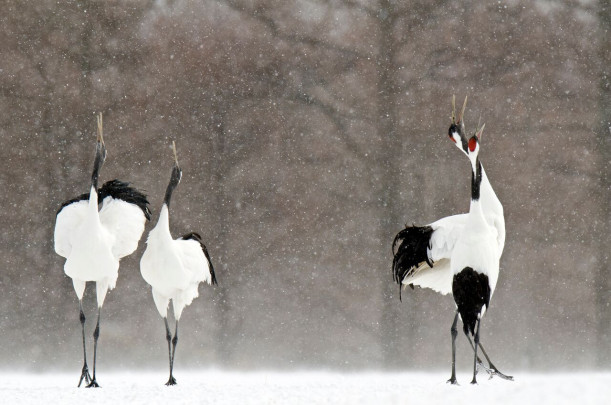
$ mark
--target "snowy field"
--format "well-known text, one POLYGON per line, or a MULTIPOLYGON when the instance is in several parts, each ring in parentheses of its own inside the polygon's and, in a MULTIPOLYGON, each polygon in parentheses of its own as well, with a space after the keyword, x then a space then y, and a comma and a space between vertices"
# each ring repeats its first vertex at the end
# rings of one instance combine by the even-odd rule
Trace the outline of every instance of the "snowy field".
POLYGON ((118 373, 98 372, 98 379, 103 389, 76 389, 79 369, 72 374, 22 374, 0 373, 0 402, 4 404, 153 404, 397 404, 529 404, 611 404, 611 373, 545 374, 515 373, 516 381, 510 382, 496 378, 490 381, 482 374, 477 386, 470 385, 470 373, 458 373, 460 386, 451 386, 445 383, 448 377, 447 373, 352 373, 344 374, 328 372, 260 372, 246 373, 209 370, 205 371, 191 371, 179 370, 176 375, 179 385, 172 387, 163 386, 168 376, 164 373, 139 372, 131 373, 118 373))

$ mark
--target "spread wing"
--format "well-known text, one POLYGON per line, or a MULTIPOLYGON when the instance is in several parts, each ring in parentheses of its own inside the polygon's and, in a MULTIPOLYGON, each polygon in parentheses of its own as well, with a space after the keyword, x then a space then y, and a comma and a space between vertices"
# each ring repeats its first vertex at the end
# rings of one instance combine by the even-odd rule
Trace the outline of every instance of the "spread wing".
POLYGON ((435 262, 445 259, 450 259, 453 250, 463 230, 469 214, 460 214, 443 218, 435 222, 430 225, 433 230, 428 251, 430 259, 435 262))
POLYGON ((119 199, 108 196, 103 200, 102 207, 99 212, 100 222, 113 237, 112 252, 117 259, 124 257, 134 252, 137 248, 145 226, 146 218, 143 212, 138 206, 119 199))
POLYGON ((430 288, 442 294, 451 293, 452 277, 450 266, 450 258, 455 245, 459 238, 467 218, 467 213, 443 218, 429 225, 422 227, 413 226, 407 227, 397 235, 393 244, 393 248, 398 242, 399 246, 393 259, 393 270, 397 283, 420 286, 426 288, 430 288))
POLYGON ((99 189, 98 193, 99 199, 102 203, 99 213, 101 222, 114 238, 112 250, 116 258, 119 259, 132 253, 137 249, 138 243, 143 232, 146 220, 150 220, 150 215, 149 204, 146 195, 132 187, 127 183, 115 179, 107 182, 99 189))

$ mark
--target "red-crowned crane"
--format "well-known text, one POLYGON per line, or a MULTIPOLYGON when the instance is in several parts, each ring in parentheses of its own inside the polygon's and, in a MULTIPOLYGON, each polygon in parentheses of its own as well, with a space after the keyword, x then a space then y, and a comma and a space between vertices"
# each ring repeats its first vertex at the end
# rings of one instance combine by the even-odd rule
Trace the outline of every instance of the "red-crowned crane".
POLYGON ((168 346, 169 364, 170 373, 167 385, 173 385, 177 383, 173 375, 173 367, 178 337, 177 333, 178 325, 183 309, 190 304, 198 295, 198 287, 200 282, 206 282, 210 284, 217 284, 215 273, 206 247, 197 233, 189 233, 177 239, 172 238, 169 226, 169 209, 172 193, 181 180, 182 172, 178 164, 176 149, 173 141, 174 164, 157 225, 150 231, 147 241, 147 247, 141 259, 140 265, 141 273, 145 281, 151 285, 153 298, 157 309, 164 321, 168 346), (172 301, 175 323, 175 330, 173 339, 168 325, 167 312, 170 300, 172 301))
MULTIPOLYGON (((469 214, 459 214, 443 218, 428 225, 422 226, 408 226, 397 234, 392 245, 394 257, 392 266, 394 279, 398 284, 430 288, 444 295, 452 292, 452 286, 453 276, 450 265, 450 258, 467 220, 469 214)), ((486 221, 491 226, 496 229, 497 236, 496 241, 500 257, 504 248, 505 238, 505 228, 503 208, 492 188, 483 168, 481 167, 480 199, 486 221)), ((469 156, 468 144, 463 117, 467 101, 466 96, 460 114, 456 117, 455 100, 453 96, 452 101, 452 121, 448 133, 449 137, 464 154, 469 156)), ((491 376, 496 375, 508 379, 512 378, 501 373, 491 362, 480 342, 480 346, 490 366, 484 367, 491 376)))
POLYGON ((455 373, 455 339, 457 334, 456 326, 459 315, 463 323, 463 331, 467 337, 472 336, 474 345, 474 360, 472 384, 476 384, 477 356, 481 319, 489 305, 498 279, 500 255, 498 243, 498 230, 485 219, 481 200, 482 166, 479 157, 480 146, 479 142, 483 129, 483 125, 467 142, 467 154, 471 164, 472 174, 471 197, 470 210, 467 216, 465 224, 452 252, 450 263, 452 274, 452 292, 457 308, 456 314, 452 325, 452 372, 449 382, 453 384, 457 384, 455 373))
POLYGON ((101 309, 108 290, 114 288, 117 280, 120 259, 134 252, 144 230, 146 220, 151 219, 146 196, 127 183, 117 180, 108 181, 98 190, 98 179, 100 170, 104 163, 107 153, 103 138, 102 113, 97 118, 98 129, 94 163, 90 191, 63 203, 56 216, 56 223, 54 235, 55 252, 66 259, 64 270, 67 275, 72 278, 74 288, 79 301, 83 343, 84 363, 78 386, 85 380, 87 387, 99 387, 96 378, 96 368, 97 346, 100 330, 100 321, 101 309), (85 316, 81 305, 87 281, 95 281, 98 310, 97 322, 94 334, 93 378, 89 375, 85 341, 85 316))

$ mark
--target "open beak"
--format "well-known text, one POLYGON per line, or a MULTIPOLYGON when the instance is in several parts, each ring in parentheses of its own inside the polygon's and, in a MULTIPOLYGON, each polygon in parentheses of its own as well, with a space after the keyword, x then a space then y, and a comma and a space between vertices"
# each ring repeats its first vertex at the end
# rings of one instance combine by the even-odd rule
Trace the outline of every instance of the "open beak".
POLYGON ((101 111, 97 117, 97 142, 98 142, 103 145, 104 145, 103 134, 103 125, 102 114, 101 111))

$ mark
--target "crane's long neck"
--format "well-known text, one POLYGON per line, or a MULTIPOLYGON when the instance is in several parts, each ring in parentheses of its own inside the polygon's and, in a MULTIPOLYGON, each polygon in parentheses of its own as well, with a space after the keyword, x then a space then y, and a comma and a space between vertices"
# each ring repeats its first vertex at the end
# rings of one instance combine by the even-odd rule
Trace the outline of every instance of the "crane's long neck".
POLYGON ((476 162, 472 162, 472 173, 471 192, 471 196, 470 213, 475 216, 483 218, 483 211, 481 202, 480 198, 481 194, 482 177, 483 169, 479 158, 476 158, 476 162))
POLYGON ((164 199, 164 204, 169 208, 173 191, 179 183, 181 178, 181 172, 179 167, 175 165, 173 168, 170 180, 168 185, 166 191, 164 199))
POLYGON ((89 215, 91 219, 92 217, 94 221, 99 222, 98 198, 98 194, 96 188, 92 185, 89 196, 89 215))
POLYGON ((164 203, 161 209, 159 219, 157 224, 156 227, 159 231, 163 231, 165 233, 170 234, 169 225, 169 209, 168 205, 164 203))
POLYGON ((483 168, 479 159, 477 157, 475 164, 472 165, 472 184, 471 201, 479 201, 480 197, 480 193, 481 189, 483 168))
POLYGON ((483 201, 483 209, 487 211, 490 210, 494 211, 496 213, 501 205, 500 201, 497 196, 492 187, 485 171, 483 165, 481 165, 481 177, 482 179, 480 188, 481 192, 481 198, 483 201))
POLYGON ((105 158, 105 153, 104 146, 98 144, 96 147, 96 152, 91 180, 92 186, 96 191, 98 187, 98 182, 99 174, 100 170, 103 165, 105 158))

